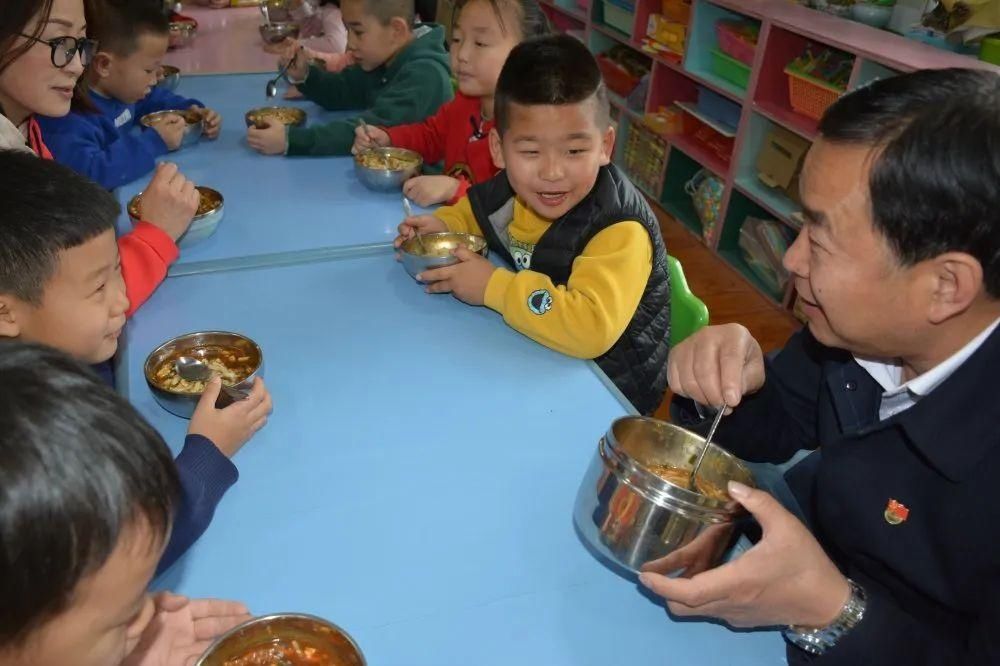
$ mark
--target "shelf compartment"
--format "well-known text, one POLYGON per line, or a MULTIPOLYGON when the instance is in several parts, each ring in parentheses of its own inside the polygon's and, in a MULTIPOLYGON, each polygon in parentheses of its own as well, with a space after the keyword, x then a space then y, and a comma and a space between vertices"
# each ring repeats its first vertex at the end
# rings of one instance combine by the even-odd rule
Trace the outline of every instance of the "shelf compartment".
POLYGON ((739 272, 759 291, 775 304, 783 304, 787 285, 776 286, 760 276, 752 269, 739 244, 740 232, 747 217, 756 217, 762 219, 773 219, 773 215, 737 191, 731 194, 720 236, 717 251, 729 264, 739 272))
POLYGON ((704 166, 683 152, 677 149, 675 145, 671 145, 667 158, 667 162, 662 191, 659 201, 664 210, 704 241, 704 227, 694 207, 691 197, 686 190, 686 185, 704 166))
POLYGON ((561 14, 569 17, 579 22, 584 23, 588 20, 589 8, 589 4, 585 7, 580 6, 580 4, 574 0, 540 0, 539 4, 545 7, 550 8, 561 14))
POLYGON ((860 58, 856 63, 850 86, 852 90, 865 86, 879 80, 891 78, 900 74, 899 71, 865 58, 860 58))
POLYGON ((626 39, 631 41, 635 36, 636 16, 634 3, 631 10, 625 8, 626 0, 592 0, 594 8, 592 15, 595 20, 595 25, 599 25, 605 29, 614 31, 626 39))
POLYGON ((779 189, 767 186, 759 180, 757 163, 759 154, 773 129, 782 126, 754 111, 746 122, 743 141, 736 159, 735 170, 735 183, 744 195, 752 199, 781 221, 794 228, 798 228, 801 210, 801 206, 795 202, 779 189))
MULTIPOLYGON (((737 21, 744 20, 751 20, 759 25, 759 21, 704 0, 695 3, 684 62, 684 68, 693 75, 709 83, 720 91, 740 100, 746 96, 748 86, 737 85, 719 75, 714 67, 713 62, 717 57, 713 52, 720 52, 716 30, 716 23, 721 20, 737 21)), ((722 58, 729 58, 723 54, 722 58)))

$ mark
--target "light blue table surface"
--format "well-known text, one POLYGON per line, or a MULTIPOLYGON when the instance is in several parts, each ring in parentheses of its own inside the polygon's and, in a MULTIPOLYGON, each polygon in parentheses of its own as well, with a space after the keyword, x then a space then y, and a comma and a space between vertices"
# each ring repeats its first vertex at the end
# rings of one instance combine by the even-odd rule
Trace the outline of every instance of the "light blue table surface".
MULTIPOLYGON (((307 111, 309 126, 347 115, 325 111, 311 102, 282 100, 280 95, 268 102, 263 91, 270 74, 183 76, 176 93, 198 99, 223 115, 223 128, 217 141, 204 140, 163 157, 178 164, 185 175, 197 184, 209 186, 221 192, 225 200, 225 216, 214 235, 182 250, 181 256, 170 272, 176 274, 265 262, 284 253, 308 251, 319 256, 345 247, 391 242, 403 217, 401 195, 369 191, 355 176, 353 160, 346 157, 292 157, 259 155, 247 145, 244 113, 252 108, 267 105, 292 105, 307 111)), ((118 189, 119 200, 123 206, 149 182, 149 175, 118 189)), ((119 219, 119 232, 132 228, 125 213, 119 219)))
POLYGON ((606 665, 775 665, 785 663, 783 641, 773 632, 739 633, 702 621, 674 622, 631 581, 600 565, 579 542, 570 519, 578 484, 608 424, 628 411, 590 365, 546 349, 511 330, 493 311, 464 305, 448 296, 428 296, 393 260, 389 252, 287 266, 215 272, 168 279, 128 324, 118 365, 119 386, 176 450, 189 424, 158 406, 141 376, 143 359, 158 343, 183 332, 208 329, 237 330, 258 341, 265 353, 265 376, 276 406, 269 424, 234 457, 242 477, 223 500, 207 533, 156 585, 186 594, 246 600, 254 612, 297 611, 314 613, 340 624, 357 639, 371 665, 414 666, 539 664, 547 666, 606 665))

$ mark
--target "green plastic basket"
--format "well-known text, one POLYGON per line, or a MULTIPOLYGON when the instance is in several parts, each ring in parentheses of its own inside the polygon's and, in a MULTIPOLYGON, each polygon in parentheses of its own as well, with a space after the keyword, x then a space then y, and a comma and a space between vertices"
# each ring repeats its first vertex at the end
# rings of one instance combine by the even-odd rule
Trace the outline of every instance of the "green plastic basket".
POLYGON ((743 63, 729 56, 718 49, 711 49, 712 58, 711 67, 714 74, 738 87, 742 89, 746 89, 749 83, 751 68, 743 63))

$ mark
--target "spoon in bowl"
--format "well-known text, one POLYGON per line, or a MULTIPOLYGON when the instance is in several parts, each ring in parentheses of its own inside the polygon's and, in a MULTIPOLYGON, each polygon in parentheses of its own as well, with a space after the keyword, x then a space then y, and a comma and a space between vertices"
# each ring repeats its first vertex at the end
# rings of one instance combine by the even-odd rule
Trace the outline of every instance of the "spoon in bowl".
MULTIPOLYGON (((189 356, 180 356, 175 361, 175 369, 182 380, 197 382, 207 382, 211 379, 213 370, 203 361, 189 356)), ((223 383, 221 387, 221 392, 228 398, 230 402, 236 402, 247 398, 248 394, 242 391, 230 387, 223 383)))
MULTIPOLYGON (((403 207, 407 218, 412 217, 413 215, 412 207, 408 198, 403 194, 403 207)), ((415 236, 422 252, 426 255, 426 248, 422 240, 421 235, 418 230, 414 229, 415 236)))
POLYGON ((696 491, 696 479, 701 465, 710 446, 711 441, 728 406, 724 400, 722 405, 719 409, 716 414, 705 441, 692 470, 689 485, 689 489, 696 491))
MULTIPOLYGON (((285 76, 288 70, 298 57, 301 47, 291 59, 280 68, 276 76, 267 82, 266 87, 266 98, 273 98, 277 93, 277 84, 280 79, 285 76)), ((266 6, 262 4, 261 7, 266 6)))

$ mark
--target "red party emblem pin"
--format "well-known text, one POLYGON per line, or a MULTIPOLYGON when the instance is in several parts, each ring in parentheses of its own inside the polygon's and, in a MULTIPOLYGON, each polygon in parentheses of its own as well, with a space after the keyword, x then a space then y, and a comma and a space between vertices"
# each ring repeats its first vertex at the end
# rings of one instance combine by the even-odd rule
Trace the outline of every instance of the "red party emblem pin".
POLYGON ((909 509, 903 504, 894 499, 889 499, 887 506, 884 512, 884 519, 891 525, 897 525, 907 520, 909 513, 909 509))

